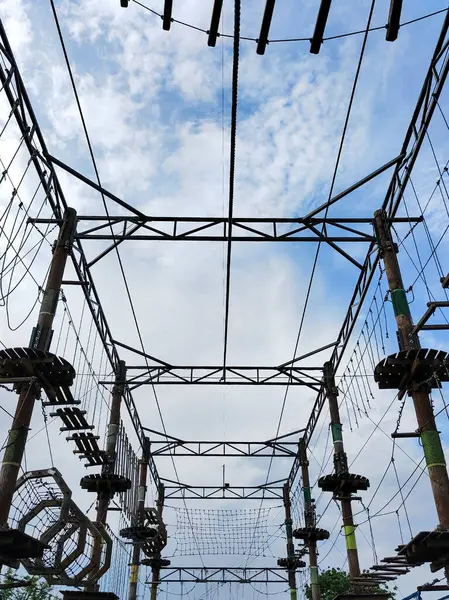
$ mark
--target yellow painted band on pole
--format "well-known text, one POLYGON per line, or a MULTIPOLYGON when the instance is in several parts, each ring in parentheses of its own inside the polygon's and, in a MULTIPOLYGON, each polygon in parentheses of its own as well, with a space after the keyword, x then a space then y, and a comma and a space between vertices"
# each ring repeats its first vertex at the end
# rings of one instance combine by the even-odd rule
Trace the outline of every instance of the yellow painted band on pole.
POLYGON ((427 466, 428 468, 440 466, 445 467, 446 465, 446 463, 435 463, 431 464, 428 464, 427 466))
POLYGON ((295 589, 290 589, 290 594, 291 600, 297 600, 297 590, 295 589))
POLYGON ((349 526, 344 526, 344 533, 346 540, 346 546, 347 550, 356 550, 357 548, 355 533, 355 526, 351 525, 349 526))
POLYGON ((130 576, 130 583, 134 584, 137 583, 138 579, 138 566, 136 565, 131 565, 130 576))
POLYGON ((2 461, 2 465, 11 465, 16 466, 20 468, 20 463, 13 462, 9 461, 2 461))

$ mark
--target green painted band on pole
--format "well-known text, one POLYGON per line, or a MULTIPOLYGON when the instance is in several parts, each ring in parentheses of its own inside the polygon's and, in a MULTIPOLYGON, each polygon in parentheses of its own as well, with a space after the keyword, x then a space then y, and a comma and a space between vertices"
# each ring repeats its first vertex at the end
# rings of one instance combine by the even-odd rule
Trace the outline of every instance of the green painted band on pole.
POLYGON ((318 584, 318 567, 314 566, 312 567, 310 567, 310 573, 311 583, 314 584, 318 584))
POLYGON ((290 589, 290 594, 291 600, 297 600, 297 590, 295 589, 290 589))
POLYGON ((347 550, 356 550, 357 548, 355 533, 355 526, 351 525, 349 526, 344 526, 344 533, 346 540, 346 546, 347 550))
POLYGON ((331 426, 333 442, 335 443, 338 442, 342 442, 343 438, 342 437, 342 424, 340 423, 335 423, 331 425, 331 426))
POLYGON ((410 317, 410 311, 405 291, 402 289, 396 289, 391 291, 391 297, 394 310, 396 316, 404 315, 410 317))
POLYGON ((286 532, 287 538, 292 538, 292 526, 291 522, 287 522, 286 525, 286 532))
POLYGON ((304 499, 306 503, 309 502, 310 504, 311 500, 311 488, 309 487, 302 487, 303 491, 304 499))
POLYGON ((438 431, 430 430, 432 431, 425 431, 421 432, 421 438, 427 467, 442 466, 446 465, 445 459, 441 444, 440 436, 438 431))

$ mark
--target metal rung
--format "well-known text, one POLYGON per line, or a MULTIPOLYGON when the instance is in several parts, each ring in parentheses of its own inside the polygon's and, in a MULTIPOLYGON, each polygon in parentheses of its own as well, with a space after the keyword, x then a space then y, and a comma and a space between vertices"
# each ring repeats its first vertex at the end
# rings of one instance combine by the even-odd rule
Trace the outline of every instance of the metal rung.
POLYGON ((449 307, 449 301, 435 301, 427 303, 428 308, 422 317, 419 321, 414 327, 412 331, 413 334, 417 333, 422 330, 430 330, 447 329, 448 327, 441 325, 425 325, 429 319, 435 312, 437 308, 445 308, 449 307))
POLYGON ((416 438, 420 437, 421 434, 417 432, 396 432, 391 434, 392 439, 401 438, 416 438))

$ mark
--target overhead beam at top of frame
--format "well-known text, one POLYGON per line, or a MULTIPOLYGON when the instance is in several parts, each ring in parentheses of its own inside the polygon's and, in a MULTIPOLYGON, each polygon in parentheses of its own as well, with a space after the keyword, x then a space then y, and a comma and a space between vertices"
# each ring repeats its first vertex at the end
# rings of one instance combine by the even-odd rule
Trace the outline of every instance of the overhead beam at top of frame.
POLYGON ((167 31, 169 31, 171 27, 172 16, 173 0, 165 0, 164 6, 163 17, 163 29, 167 31))
POLYGON ((267 0, 266 3, 262 22, 259 37, 257 41, 257 54, 262 55, 265 53, 266 48, 268 41, 268 37, 272 19, 275 4, 275 0, 267 0))
POLYGON ((387 28, 386 36, 386 40, 391 42, 397 39, 400 26, 400 20, 402 8, 402 0, 391 0, 387 28))
POLYGON ((321 0, 316 23, 312 39, 310 49, 310 53, 317 54, 321 51, 320 50, 329 13, 331 4, 331 0, 321 0))
POLYGON ((214 3, 212 13, 210 28, 208 32, 208 46, 215 47, 218 35, 218 31, 221 15, 223 3, 223 0, 214 0, 214 3))

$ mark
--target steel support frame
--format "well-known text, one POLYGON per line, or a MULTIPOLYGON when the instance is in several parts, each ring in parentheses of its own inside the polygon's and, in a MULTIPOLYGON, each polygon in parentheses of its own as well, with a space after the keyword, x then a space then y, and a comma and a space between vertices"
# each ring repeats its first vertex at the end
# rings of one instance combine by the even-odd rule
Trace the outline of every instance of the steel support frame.
MULTIPOLYGON (((44 157, 53 165, 61 168, 129 211, 134 217, 111 217, 112 221, 104 217, 92 216, 93 220, 100 219, 103 223, 80 234, 82 239, 113 240, 112 244, 88 263, 90 268, 125 240, 200 241, 229 241, 229 233, 235 225, 236 229, 245 234, 231 235, 231 241, 250 241, 263 242, 268 241, 291 242, 325 242, 358 268, 362 270, 362 265, 335 242, 371 242, 373 236, 344 224, 366 223, 368 219, 314 219, 314 215, 322 209, 319 207, 304 217, 298 218, 265 219, 239 218, 233 219, 230 227, 229 220, 222 217, 148 217, 118 197, 53 156, 47 153, 44 157), (97 233, 105 228, 111 229, 112 224, 124 224, 121 233, 97 233), (323 226, 322 232, 315 227, 321 224, 335 227, 340 235, 329 235, 323 226), (277 229, 280 224, 291 224, 290 230, 279 234, 277 229), (161 227, 169 225, 168 231, 147 224, 153 223, 161 227), (188 229, 179 232, 178 226, 188 224, 188 229), (269 225, 272 232, 263 230, 262 224, 269 225), (352 236, 343 236, 340 232, 350 232, 352 236), (306 231, 313 236, 299 236, 306 231), (139 233, 142 229, 150 233, 139 233)), ((331 199, 326 205, 330 205, 354 191, 398 163, 404 156, 399 155, 331 199)), ((35 223, 49 223, 48 219, 30 220, 35 223)))
MULTIPOLYGON (((164 367, 156 366, 130 366, 128 368, 129 374, 133 371, 141 371, 133 377, 128 376, 126 383, 131 392, 143 385, 233 385, 280 385, 305 386, 319 393, 321 383, 319 379, 305 372, 312 370, 321 373, 321 367, 292 367, 288 368, 255 366, 231 366, 223 368, 222 366, 169 366, 164 367)), ((114 385, 111 381, 104 380, 99 383, 106 386, 114 385)))
POLYGON ((189 485, 184 483, 180 483, 169 479, 161 478, 165 488, 165 498, 181 500, 187 499, 194 500, 212 499, 223 500, 258 500, 262 499, 269 500, 283 500, 283 485, 286 479, 271 482, 257 486, 232 486, 225 483, 218 486, 205 486, 189 485))
MULTIPOLYGON (((57 219, 61 219, 67 205, 59 180, 52 163, 48 163, 42 157, 48 154, 45 142, 23 82, 1 19, 0 22, 0 53, 5 61, 0 67, 0 82, 27 148, 33 165, 54 215, 57 219)), ((70 255, 74 267, 80 282, 83 282, 82 288, 89 308, 114 373, 118 375, 120 362, 120 358, 103 311, 96 287, 81 244, 80 240, 75 239, 70 255)), ((142 449, 149 461, 150 471, 156 486, 159 482, 159 476, 155 465, 148 453, 148 444, 130 389, 125 389, 124 400, 142 449)))
POLYGON ((295 431, 285 435, 261 442, 231 441, 186 441, 151 429, 143 428, 151 434, 150 450, 153 457, 160 456, 169 457, 173 456, 218 457, 261 457, 265 458, 278 457, 295 457, 299 451, 299 439, 292 440, 293 436, 300 434, 301 430, 295 431))
MULTIPOLYGON (((449 71, 449 55, 446 51, 449 47, 449 14, 447 13, 421 90, 417 102, 412 118, 405 135, 400 154, 405 159, 396 164, 382 207, 387 213, 388 219, 394 219, 398 210, 428 128, 437 105, 449 71)), ((378 245, 374 243, 369 246, 367 254, 352 297, 348 311, 338 337, 338 342, 332 354, 331 359, 335 373, 341 361, 361 310, 362 304, 366 296, 379 263, 379 258, 376 250, 378 245)), ((304 434, 305 442, 309 443, 326 400, 326 395, 321 388, 314 405, 304 434)), ((298 457, 294 462, 289 477, 290 486, 293 486, 300 468, 300 461, 298 457)), ((322 205, 321 210, 325 209, 327 205, 322 205)))
POLYGON ((184 583, 189 582, 202 583, 276 583, 285 585, 289 583, 285 569, 279 568, 251 568, 223 567, 222 566, 205 568, 197 567, 162 567, 160 579, 158 583, 184 583))
MULTIPOLYGON (((390 219, 394 219, 403 195, 448 74, 449 64, 445 51, 448 47, 449 14, 446 16, 417 104, 405 137, 399 157, 391 161, 387 166, 394 166, 394 172, 383 205, 390 219)), ((54 159, 51 159, 24 86, 3 25, 0 23, 0 51, 10 68, 0 67, 0 80, 30 155, 34 167, 56 218, 60 219, 67 205, 54 166, 54 159)), ((113 369, 117 373, 119 362, 118 352, 107 323, 81 242, 76 239, 71 257, 92 315, 113 369)), ((373 257, 375 243, 371 241, 358 279, 351 302, 331 358, 335 373, 341 361, 378 264, 378 256, 373 257)), ((126 387, 124 399, 143 451, 148 454, 148 445, 130 389, 126 387)), ((313 432, 325 401, 325 395, 321 386, 310 416, 304 436, 307 444, 313 432)), ((293 485, 300 466, 298 457, 294 463, 289 476, 289 485, 293 485)), ((151 474, 156 484, 160 481, 154 462, 149 456, 151 474)), ((343 196, 340 195, 305 217, 309 219, 343 196)), ((361 181, 370 181, 371 175, 361 181)), ((377 173, 383 172, 386 168, 380 168, 377 173)), ((360 187, 360 183, 352 188, 360 187)))

